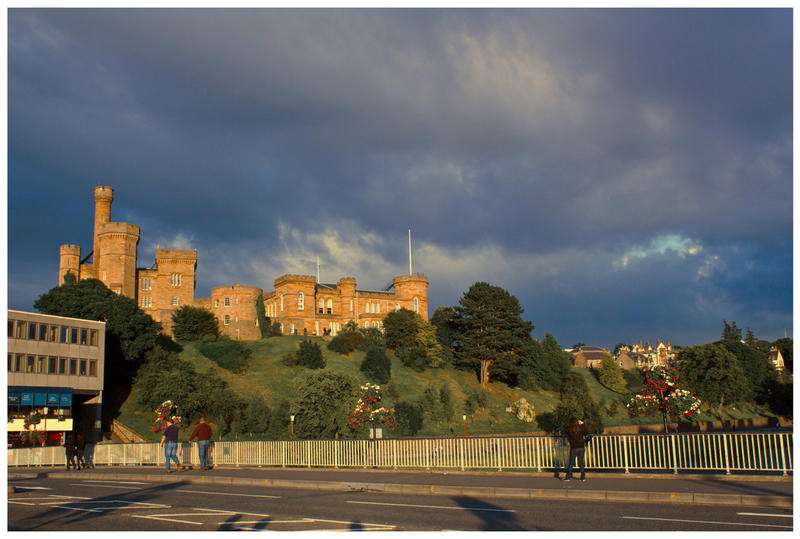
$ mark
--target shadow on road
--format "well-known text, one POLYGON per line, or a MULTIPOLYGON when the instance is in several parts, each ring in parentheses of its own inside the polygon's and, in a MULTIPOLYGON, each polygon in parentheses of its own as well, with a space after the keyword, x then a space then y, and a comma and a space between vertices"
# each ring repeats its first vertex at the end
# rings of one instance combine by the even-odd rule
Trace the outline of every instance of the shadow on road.
POLYGON ((521 527, 518 523, 516 515, 510 510, 472 497, 465 496, 453 497, 455 502, 481 520, 483 524, 481 531, 525 531, 529 529, 521 527))

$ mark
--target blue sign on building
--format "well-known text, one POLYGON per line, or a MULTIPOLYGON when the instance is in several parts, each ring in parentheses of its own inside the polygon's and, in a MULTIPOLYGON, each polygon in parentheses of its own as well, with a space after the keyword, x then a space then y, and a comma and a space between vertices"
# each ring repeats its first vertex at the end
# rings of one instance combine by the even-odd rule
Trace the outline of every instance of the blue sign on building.
POLYGON ((72 399, 72 394, 67 394, 64 393, 60 394, 60 406, 64 408, 71 407, 72 399))
POLYGON ((32 406, 33 404, 33 393, 22 393, 21 396, 20 404, 24 406, 32 406))
POLYGON ((20 404, 20 394, 18 393, 9 393, 8 396, 8 404, 11 405, 16 405, 20 404))

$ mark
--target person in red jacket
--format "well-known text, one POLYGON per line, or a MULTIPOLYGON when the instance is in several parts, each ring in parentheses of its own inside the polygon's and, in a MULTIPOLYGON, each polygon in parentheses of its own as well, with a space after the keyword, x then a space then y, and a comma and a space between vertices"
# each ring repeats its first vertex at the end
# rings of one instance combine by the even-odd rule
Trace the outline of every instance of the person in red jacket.
POLYGON ((208 470, 212 468, 210 460, 210 449, 212 433, 212 429, 206 422, 204 417, 200 417, 199 422, 192 433, 189 440, 190 442, 195 438, 197 438, 199 459, 200 459, 201 470, 208 470))
POLYGON ((566 470, 564 481, 570 481, 572 478, 572 468, 576 458, 580 467, 581 479, 582 483, 586 481, 585 474, 585 444, 588 440, 588 436, 583 422, 573 417, 570 419, 566 434, 570 447, 569 458, 566 470))

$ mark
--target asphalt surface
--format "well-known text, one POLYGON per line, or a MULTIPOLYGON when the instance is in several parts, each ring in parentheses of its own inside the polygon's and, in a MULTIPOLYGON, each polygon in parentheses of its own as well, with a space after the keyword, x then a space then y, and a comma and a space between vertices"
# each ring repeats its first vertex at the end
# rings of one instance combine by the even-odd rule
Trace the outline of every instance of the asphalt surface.
POLYGON ((220 467, 208 471, 186 470, 178 473, 166 474, 163 468, 148 467, 104 466, 92 469, 69 472, 60 468, 8 468, 8 479, 62 478, 120 480, 137 480, 165 483, 179 482, 200 484, 263 487, 266 493, 270 488, 288 488, 360 492, 378 492, 409 495, 475 496, 507 498, 713 505, 737 505, 791 508, 793 499, 793 476, 704 475, 672 474, 587 474, 587 481, 563 481, 552 473, 470 472, 440 472, 352 469, 220 467))
POLYGON ((359 491, 343 491, 315 489, 191 483, 191 472, 170 475, 170 481, 137 481, 132 474, 125 480, 98 479, 99 474, 85 473, 82 477, 9 479, 16 489, 7 499, 8 531, 152 531, 173 532, 246 530, 281 531, 605 531, 791 531, 793 527, 792 509, 736 505, 699 505, 672 503, 598 503, 594 500, 507 498, 470 495, 426 496, 359 491))

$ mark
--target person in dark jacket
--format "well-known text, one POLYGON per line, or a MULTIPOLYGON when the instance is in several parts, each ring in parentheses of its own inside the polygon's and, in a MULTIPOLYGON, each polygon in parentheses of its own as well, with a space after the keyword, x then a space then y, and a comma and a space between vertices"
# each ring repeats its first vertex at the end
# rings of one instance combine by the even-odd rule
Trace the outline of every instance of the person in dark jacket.
POLYGON ((78 432, 76 436, 76 445, 77 461, 78 469, 83 469, 88 468, 84 457, 86 442, 85 437, 82 432, 78 432))
POLYGON ((74 432, 70 431, 65 434, 64 444, 66 455, 66 469, 69 470, 71 465, 75 469, 77 469, 77 464, 75 460, 77 448, 74 432))
POLYGON ((165 422, 167 426, 162 436, 160 444, 165 449, 166 473, 172 473, 175 471, 181 471, 181 464, 177 456, 178 440, 178 428, 171 419, 166 419, 165 422), (177 466, 177 470, 172 470, 170 467, 171 460, 175 462, 177 466))
POLYGON ((190 443, 196 437, 198 441, 198 453, 200 462, 201 470, 207 470, 211 469, 210 450, 212 431, 211 427, 206 422, 205 417, 200 417, 198 425, 196 426, 189 439, 190 443))
POLYGON ((588 436, 583 422, 573 417, 570 419, 566 434, 570 447, 569 458, 566 470, 564 481, 570 481, 572 478, 572 468, 576 458, 580 469, 581 476, 580 481, 586 482, 585 473, 585 444, 588 440, 588 436))

